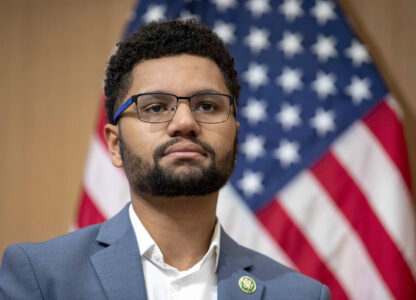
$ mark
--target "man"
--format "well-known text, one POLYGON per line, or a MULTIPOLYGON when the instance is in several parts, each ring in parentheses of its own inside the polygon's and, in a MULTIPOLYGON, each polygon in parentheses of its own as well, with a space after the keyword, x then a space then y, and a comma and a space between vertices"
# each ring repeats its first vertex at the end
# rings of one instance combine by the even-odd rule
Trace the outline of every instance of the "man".
POLYGON ((264 256, 238 245, 222 230, 216 218, 216 207, 219 189, 225 184, 236 162, 237 134, 239 124, 235 119, 240 87, 232 58, 219 38, 207 28, 193 21, 169 21, 149 24, 121 43, 115 55, 111 57, 106 74, 105 88, 108 123, 105 127, 105 136, 114 166, 124 169, 129 182, 131 201, 118 215, 102 224, 88 227, 43 243, 13 245, 6 250, 0 274, 0 299, 232 299, 330 299, 327 287, 279 264, 264 256))

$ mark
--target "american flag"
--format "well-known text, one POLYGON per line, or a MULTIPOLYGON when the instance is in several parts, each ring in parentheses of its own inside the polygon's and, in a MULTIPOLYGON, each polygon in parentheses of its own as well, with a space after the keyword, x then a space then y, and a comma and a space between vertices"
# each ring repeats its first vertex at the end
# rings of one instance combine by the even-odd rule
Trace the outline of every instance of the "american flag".
MULTIPOLYGON (((400 107, 389 93, 366 48, 353 32, 338 3, 328 0, 213 0, 209 1, 187 0, 142 0, 130 16, 125 35, 129 35, 141 25, 157 19, 196 18, 213 29, 224 41, 235 58, 242 88, 238 118, 240 122, 238 163, 231 178, 220 194, 218 214, 225 231, 242 244, 261 252, 328 285, 334 299, 416 299, 416 228, 409 167, 402 128, 400 107)), ((118 212, 130 199, 127 181, 122 171, 112 166, 103 136, 105 113, 102 107, 96 132, 92 139, 85 172, 78 221, 80 227, 103 221, 118 212)))

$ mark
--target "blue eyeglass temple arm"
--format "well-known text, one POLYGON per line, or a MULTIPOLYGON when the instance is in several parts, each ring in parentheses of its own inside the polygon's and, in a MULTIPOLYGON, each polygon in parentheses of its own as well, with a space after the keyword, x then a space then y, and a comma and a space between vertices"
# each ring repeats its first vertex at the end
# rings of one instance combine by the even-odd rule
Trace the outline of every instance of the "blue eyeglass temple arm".
POLYGON ((130 97, 117 111, 113 118, 114 123, 116 123, 118 118, 120 114, 130 106, 133 102, 133 97, 130 97))

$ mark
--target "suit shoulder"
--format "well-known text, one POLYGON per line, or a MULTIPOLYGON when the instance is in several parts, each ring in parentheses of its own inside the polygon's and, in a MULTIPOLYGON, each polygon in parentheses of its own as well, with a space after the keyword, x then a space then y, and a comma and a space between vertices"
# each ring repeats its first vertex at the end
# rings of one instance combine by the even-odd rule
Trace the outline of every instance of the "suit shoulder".
POLYGON ((1 267, 0 268, 0 299, 19 299, 42 299, 46 298, 51 299, 76 299, 69 297, 58 297, 57 295, 68 295, 72 293, 76 287, 80 287, 94 279, 94 271, 90 260, 91 256, 100 251, 105 246, 96 241, 99 230, 102 225, 93 225, 55 238, 44 242, 36 243, 22 243, 9 246, 4 253, 1 267))
POLYGON ((15 244, 8 247, 5 251, 12 252, 23 252, 27 256, 31 258, 40 258, 49 259, 58 258, 63 255, 68 255, 79 252, 82 249, 96 245, 97 244, 92 242, 96 239, 101 224, 96 224, 54 238, 43 242, 35 242, 37 243, 30 242, 15 244))
POLYGON ((328 287, 320 282, 286 266, 256 251, 243 247, 248 256, 252 259, 253 265, 250 271, 255 276, 265 282, 268 287, 268 293, 271 293, 275 297, 280 299, 284 295, 291 295, 293 299, 298 299, 296 295, 299 295, 299 299, 330 299, 330 293, 328 287))

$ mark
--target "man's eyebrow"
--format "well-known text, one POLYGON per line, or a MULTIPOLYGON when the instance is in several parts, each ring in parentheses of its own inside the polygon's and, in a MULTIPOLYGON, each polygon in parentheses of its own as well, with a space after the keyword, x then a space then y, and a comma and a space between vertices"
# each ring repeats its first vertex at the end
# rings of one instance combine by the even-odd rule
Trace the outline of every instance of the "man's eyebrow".
MULTIPOLYGON (((204 88, 206 89, 197 90, 190 93, 187 94, 189 95, 176 95, 177 96, 181 97, 182 96, 187 96, 203 94, 208 94, 217 93, 224 94, 224 92, 221 92, 215 89, 209 88, 204 88)), ((157 93, 170 94, 174 95, 175 94, 169 91, 163 90, 149 90, 151 91, 147 91, 139 93, 137 94, 150 93, 157 93)))
POLYGON ((205 94, 216 93, 223 93, 219 91, 214 89, 208 88, 206 89, 204 89, 196 91, 190 94, 191 95, 205 94))

